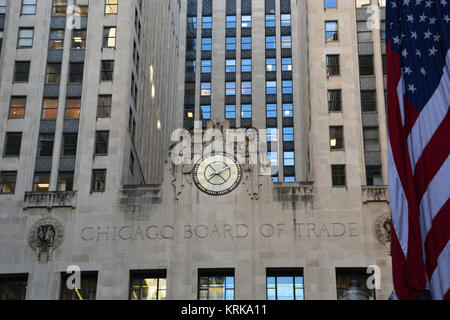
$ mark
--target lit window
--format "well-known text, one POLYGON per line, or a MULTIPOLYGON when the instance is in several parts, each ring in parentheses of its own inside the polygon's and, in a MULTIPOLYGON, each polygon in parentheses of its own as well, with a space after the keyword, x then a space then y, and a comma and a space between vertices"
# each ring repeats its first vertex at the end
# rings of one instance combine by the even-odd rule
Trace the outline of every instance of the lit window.
POLYGON ((283 116, 284 118, 288 118, 293 117, 293 107, 292 103, 287 103, 283 104, 283 116))
POLYGON ((283 141, 287 142, 292 141, 294 141, 294 128, 292 127, 287 127, 283 128, 283 141))
POLYGON ((332 41, 337 41, 338 39, 338 22, 336 21, 326 21, 325 24, 325 34, 326 40, 327 42, 332 41))
POLYGON ((235 119, 236 117, 236 106, 234 105, 226 105, 225 108, 225 118, 228 119, 235 119))
POLYGON ((284 166, 294 166, 295 164, 295 157, 294 152, 290 151, 286 152, 284 152, 284 166))
POLYGON ((226 62, 226 72, 236 72, 236 60, 234 59, 227 59, 226 62))
POLYGON ((292 58, 282 58, 282 71, 292 71, 292 58))
POLYGON ((242 50, 251 50, 252 48, 252 38, 250 37, 242 37, 241 40, 242 50))
POLYGON ((250 104, 243 104, 245 105, 241 105, 241 118, 244 119, 251 119, 252 117, 252 105, 250 104))
POLYGON ((201 119, 203 120, 207 120, 211 119, 211 106, 209 105, 202 105, 201 107, 200 105, 201 113, 201 119))
POLYGON ((165 300, 166 298, 167 274, 165 270, 163 271, 151 271, 147 272, 143 271, 139 271, 131 272, 130 290, 129 295, 129 300, 165 300))
POLYGON ((252 26, 252 17, 247 15, 246 16, 242 16, 242 28, 251 28, 252 26))
POLYGON ((276 37, 274 36, 266 36, 266 49, 275 49, 276 47, 276 37))
POLYGON ((246 81, 241 83, 242 88, 241 89, 241 94, 244 95, 251 95, 252 93, 252 82, 250 81, 246 81))
POLYGON ((276 25, 276 16, 274 15, 266 15, 265 18, 265 27, 275 27, 276 25))
POLYGON ((211 94, 211 83, 209 82, 202 82, 201 85, 201 96, 210 96, 211 94))
POLYGON ((210 16, 205 16, 203 17, 202 18, 202 28, 205 29, 212 29, 212 17, 210 16))
POLYGON ((34 30, 33 28, 21 28, 19 29, 18 42, 18 48, 30 48, 33 46, 34 30))
POLYGON ((270 58, 266 59, 266 70, 267 72, 271 72, 276 71, 276 59, 274 58, 270 58))
POLYGON ((291 25, 291 15, 289 14, 282 14, 281 17, 281 26, 284 27, 290 27, 291 25))
POLYGON ((118 12, 118 0, 105 0, 105 14, 117 14, 118 12))
POLYGON ((291 36, 282 36, 281 39, 281 47, 284 48, 291 48, 292 44, 291 36))
POLYGON ((235 287, 234 270, 219 271, 209 270, 199 270, 199 290, 198 294, 199 300, 234 300, 234 295, 235 287))
POLYGON ((226 50, 236 50, 236 38, 234 37, 226 37, 226 50))
POLYGON ((230 16, 226 16, 226 28, 236 28, 236 16, 232 16, 228 15, 230 16))

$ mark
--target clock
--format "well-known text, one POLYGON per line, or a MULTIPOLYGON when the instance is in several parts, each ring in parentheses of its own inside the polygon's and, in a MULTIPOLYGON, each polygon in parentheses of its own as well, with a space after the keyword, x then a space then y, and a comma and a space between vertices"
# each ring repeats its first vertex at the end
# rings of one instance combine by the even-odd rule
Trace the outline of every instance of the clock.
POLYGON ((209 195, 219 196, 229 193, 238 187, 242 178, 242 167, 233 156, 232 156, 224 152, 222 153, 214 153, 204 157, 196 163, 193 169, 193 180, 197 187, 203 192, 209 195))

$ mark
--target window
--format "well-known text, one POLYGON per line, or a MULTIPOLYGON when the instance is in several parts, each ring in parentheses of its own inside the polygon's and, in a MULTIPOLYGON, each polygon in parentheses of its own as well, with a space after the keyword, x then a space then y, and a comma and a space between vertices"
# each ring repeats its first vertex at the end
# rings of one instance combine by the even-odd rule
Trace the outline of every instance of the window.
POLYGON ((188 97, 194 97, 195 95, 195 83, 186 83, 185 86, 185 96, 188 97))
POLYGON ((278 141, 278 129, 273 127, 271 128, 267 128, 267 141, 270 142, 274 142, 278 141))
POLYGON ((212 70, 211 64, 211 60, 202 60, 201 63, 201 72, 204 73, 211 73, 211 68, 212 70))
POLYGON ((66 172, 62 171, 58 173, 58 180, 57 191, 62 192, 66 192, 73 191, 74 176, 74 172, 70 171, 66 172))
POLYGON ((236 38, 234 37, 226 37, 226 50, 236 50, 236 38))
POLYGON ((363 76, 373 76, 374 74, 374 66, 373 55, 360 55, 359 58, 359 65, 360 75, 363 76))
POLYGON ((250 37, 242 37, 241 40, 241 46, 242 50, 251 50, 252 48, 252 38, 250 37))
POLYGON ((227 17, 226 15, 226 28, 236 28, 236 16, 232 15, 228 15, 227 17))
POLYGON ((19 28, 18 39, 18 48, 30 48, 33 46, 34 28, 19 28))
POLYGON ((236 106, 234 105, 225 105, 225 118, 228 119, 235 119, 236 117, 236 106))
POLYGON ((266 117, 269 118, 276 118, 277 116, 277 105, 275 104, 267 104, 266 107, 266 117))
MULTIPOLYGON (((61 282, 61 294, 60 299, 63 300, 96 300, 97 278, 98 277, 97 272, 81 272, 81 276, 80 287, 79 289, 69 289, 67 286, 67 281, 70 275, 63 272, 61 282)), ((113 1, 111 0, 105 0, 108 1, 113 1)))
POLYGON ((36 12, 37 0, 22 0, 22 4, 21 13, 23 15, 32 15, 36 14, 36 12))
POLYGON ((66 102, 65 119, 78 119, 80 118, 81 104, 81 98, 67 98, 66 102))
POLYGON ((63 50, 64 46, 64 42, 65 30, 63 29, 52 29, 50 30, 49 41, 49 49, 52 50, 63 50))
POLYGON ((292 41, 291 36, 282 36, 281 39, 281 47, 284 48, 291 48, 292 46, 292 41))
POLYGON ((245 81, 241 82, 241 94, 244 95, 251 95, 252 93, 252 82, 250 81, 245 81))
POLYGON ((327 55, 326 59, 327 65, 327 74, 330 75, 338 75, 340 74, 339 61, 339 55, 327 55))
MULTIPOLYGON (((273 167, 277 167, 278 165, 278 152, 268 152, 268 159, 270 160, 272 168, 273 167)), ((275 141, 277 140, 273 140, 271 141, 275 141)))
POLYGON ((197 48, 197 39, 186 39, 186 49, 188 52, 192 52, 195 53, 197 48))
POLYGON ((325 8, 337 8, 337 0, 323 0, 325 1, 324 4, 325 8))
POLYGON ((199 289, 198 296, 199 300, 234 300, 234 285, 235 281, 234 276, 234 270, 230 269, 226 270, 202 270, 200 269, 198 274, 199 280, 198 291, 199 289))
POLYGON ((197 28, 197 17, 187 17, 187 29, 190 30, 196 30, 197 28))
POLYGON ((77 83, 81 84, 83 80, 84 63, 70 63, 69 66, 69 83, 77 83))
POLYGON ((66 15, 67 7, 67 0, 53 0, 52 15, 61 15, 65 16, 66 15))
POLYGON ((89 0, 75 0, 75 5, 77 5, 80 9, 80 15, 83 16, 87 16, 88 14, 89 0))
POLYGON ((252 59, 242 59, 241 62, 241 72, 252 72, 252 59))
POLYGON ((234 59, 227 59, 226 62, 226 72, 236 72, 236 60, 234 59))
POLYGON ((202 105, 201 107, 200 105, 201 114, 201 118, 202 120, 206 120, 211 119, 211 106, 209 105, 202 105))
POLYGON ((52 157, 53 153, 54 138, 54 134, 40 134, 39 137, 38 153, 38 157, 52 157))
POLYGON ((265 27, 267 28, 271 27, 275 27, 276 25, 276 16, 272 14, 268 15, 266 15, 265 18, 265 27))
POLYGON ((201 85, 201 96, 211 96, 211 82, 202 82, 201 85))
POLYGON ((362 90, 361 93, 361 103, 362 111, 365 112, 376 112, 377 108, 376 91, 374 90, 362 90))
POLYGON ((26 97, 22 96, 15 96, 11 97, 9 116, 10 119, 22 119, 25 117, 26 101, 26 97))
POLYGON ((284 127, 283 130, 283 141, 287 142, 294 141, 294 128, 292 127, 284 127))
POLYGON ((78 134, 76 133, 65 133, 63 134, 62 145, 62 156, 64 156, 71 157, 76 156, 78 134))
POLYGON ((187 60, 186 63, 186 73, 195 73, 196 71, 196 61, 194 60, 187 60))
POLYGON ((242 28, 251 28, 252 26, 252 17, 249 15, 243 15, 242 18, 242 22, 241 24, 242 28))
POLYGON ((327 42, 331 41, 335 41, 339 40, 338 35, 338 22, 336 21, 326 21, 325 24, 325 38, 327 42))
POLYGON ((42 119, 55 119, 57 118, 58 108, 58 99, 56 98, 44 98, 43 103, 43 110, 42 119))
POLYGON ((366 182, 367 186, 378 186, 383 185, 382 172, 382 170, 381 166, 366 166, 366 182))
POLYGON ((103 81, 111 81, 113 80, 114 66, 114 60, 102 60, 101 63, 101 69, 100 80, 103 81))
POLYGON ((266 283, 267 293, 267 300, 304 300, 304 286, 303 269, 281 269, 267 269, 266 273, 266 277, 267 285, 266 283))
POLYGON ((212 17, 210 16, 203 16, 202 19, 202 28, 205 29, 212 29, 212 17))
POLYGON ((5 140, 4 155, 6 157, 19 157, 20 155, 21 144, 22 138, 22 133, 20 132, 9 132, 7 133, 6 134, 5 140))
POLYGON ((284 152, 284 166, 294 166, 295 164, 295 155, 293 151, 287 151, 289 152, 284 152))
POLYGON ((130 281, 129 300, 166 300, 167 273, 165 270, 157 270, 155 271, 130 271, 130 281))
POLYGON ((364 127, 363 130, 364 144, 364 148, 366 152, 380 151, 379 132, 378 127, 364 127))
POLYGON ((14 77, 13 81, 16 82, 28 82, 29 78, 30 66, 30 61, 16 61, 15 64, 14 77))
POLYGON ((202 38, 202 51, 211 51, 212 49, 212 38, 202 38))
POLYGON ((282 58, 282 71, 292 71, 292 58, 282 58))
POLYGON ((345 165, 332 165, 332 186, 335 187, 339 187, 346 186, 346 174, 345 165))
POLYGON ((97 131, 96 133, 95 146, 95 155, 106 155, 108 154, 109 136, 109 131, 97 131))
POLYGON ((342 110, 342 95, 341 90, 328 90, 328 108, 329 112, 341 112, 342 110))
POLYGON ((266 59, 266 70, 267 72, 271 72, 276 71, 276 59, 274 58, 268 58, 270 59, 266 59))
POLYGON ((291 25, 291 15, 289 14, 281 14, 281 26, 284 27, 290 27, 291 25))
POLYGON ((25 300, 27 287, 28 275, 2 275, 0 278, 0 300, 25 300))
POLYGON ((241 105, 241 118, 244 119, 251 119, 252 117, 252 105, 250 104, 243 104, 245 105, 241 105))
MULTIPOLYGON (((0 172, 0 194, 14 194, 15 192, 17 176, 17 172, 0 172)), ((1 289, 0 291, 0 301, 1 299, 1 289)))
POLYGON ((344 148, 344 131, 343 126, 332 126, 329 128, 330 140, 330 146, 331 150, 343 150, 344 148))
POLYGON ((282 93, 285 94, 292 94, 293 92, 293 87, 292 80, 283 80, 282 83, 282 93))
POLYGON ((106 178, 106 171, 105 169, 101 169, 99 170, 93 170, 92 177, 91 188, 91 192, 105 192, 106 178))
POLYGON ((351 287, 352 280, 356 280, 359 285, 360 289, 366 291, 369 297, 369 300, 376 300, 375 294, 375 290, 371 288, 371 290, 367 288, 367 280, 370 275, 366 271, 368 270, 365 268, 336 268, 336 276, 337 298, 339 300, 341 300, 345 291, 351 287))
POLYGON ((283 118, 292 118, 293 116, 293 104, 291 103, 284 103, 283 106, 283 118))
POLYGON ((266 49, 275 49, 276 47, 276 37, 272 36, 266 36, 266 49))
POLYGON ((86 48, 86 39, 87 33, 86 29, 73 29, 72 34, 72 44, 71 49, 75 49, 77 50, 86 48))
POLYGON ((47 192, 49 191, 50 183, 50 172, 35 172, 33 186, 33 192, 47 192))
POLYGON ((276 81, 266 81, 266 94, 276 94, 277 88, 276 81))
POLYGON ((6 6, 7 8, 6 1, 7 0, 0 0, 0 15, 5 15, 6 11, 6 6))
POLYGON ((383 75, 387 75, 387 67, 386 54, 382 54, 382 63, 383 75))
POLYGON ((112 95, 99 95, 98 100, 97 113, 97 117, 100 118, 107 118, 111 117, 112 97, 112 95))
POLYGON ((116 27, 104 27, 103 32, 103 47, 106 48, 115 48, 116 46, 116 31, 117 31, 116 27))
POLYGON ((118 0, 105 0, 105 14, 117 14, 118 12, 118 0))
POLYGON ((227 96, 235 95, 236 93, 236 83, 234 82, 226 82, 226 88, 225 92, 227 96))
POLYGON ((1 53, 3 38, 4 33, 3 29, 0 29, 0 53, 1 53))
POLYGON ((61 73, 61 63, 47 63, 46 78, 46 83, 49 84, 58 84, 60 83, 61 73))

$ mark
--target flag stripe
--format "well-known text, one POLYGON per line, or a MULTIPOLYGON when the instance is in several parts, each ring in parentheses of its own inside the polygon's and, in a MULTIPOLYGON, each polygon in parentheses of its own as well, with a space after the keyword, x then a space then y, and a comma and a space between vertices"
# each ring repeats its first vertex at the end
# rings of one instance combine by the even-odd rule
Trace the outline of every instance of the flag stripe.
POLYGON ((438 259, 438 266, 435 271, 430 281, 430 288, 431 294, 433 299, 438 300, 442 300, 447 295, 450 290, 450 242, 448 242, 446 246, 442 251, 438 259))

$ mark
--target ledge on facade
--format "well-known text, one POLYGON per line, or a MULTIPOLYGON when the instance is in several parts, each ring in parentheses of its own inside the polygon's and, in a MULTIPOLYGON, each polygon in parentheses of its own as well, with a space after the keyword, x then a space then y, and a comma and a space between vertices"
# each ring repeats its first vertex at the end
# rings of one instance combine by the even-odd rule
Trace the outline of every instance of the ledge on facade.
POLYGON ((133 205, 145 203, 158 203, 162 200, 161 191, 161 185, 155 184, 144 184, 140 185, 123 185, 121 191, 123 196, 120 199, 120 205, 133 205))
POLYGON ((314 196, 314 182, 278 182, 274 183, 275 191, 274 196, 275 200, 283 202, 288 201, 290 202, 295 201, 304 201, 308 202, 313 200, 314 196))
POLYGON ((23 209, 42 208, 54 208, 67 207, 76 208, 76 203, 77 191, 67 191, 61 192, 55 191, 57 192, 27 192, 25 193, 23 209))
POLYGON ((376 202, 389 202, 388 193, 388 186, 386 185, 381 185, 379 186, 362 186, 362 195, 363 203, 376 202))

